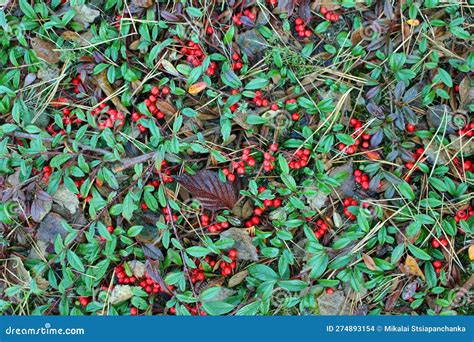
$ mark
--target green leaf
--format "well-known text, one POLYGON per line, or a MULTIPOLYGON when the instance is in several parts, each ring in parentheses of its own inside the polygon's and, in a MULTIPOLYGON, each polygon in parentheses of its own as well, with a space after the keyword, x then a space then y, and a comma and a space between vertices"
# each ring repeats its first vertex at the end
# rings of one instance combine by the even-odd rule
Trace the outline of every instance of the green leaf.
POLYGON ((234 89, 238 88, 242 86, 242 83, 238 76, 231 70, 227 70, 221 73, 221 79, 223 83, 230 87, 234 89))
POLYGON ((235 305, 224 302, 216 301, 214 302, 203 302, 201 308, 208 314, 214 316, 222 315, 228 313, 234 309, 235 305))
POLYGON ((67 252, 67 259, 70 265, 75 269, 80 272, 84 272, 85 270, 83 263, 79 257, 75 252, 70 249, 68 249, 67 252))
POLYGON ((205 247, 199 246, 194 246, 186 249, 186 252, 192 256, 197 257, 203 257, 211 253, 211 250, 205 247))
POLYGON ((415 257, 419 259, 427 261, 427 260, 431 260, 432 258, 430 255, 421 249, 417 247, 412 244, 408 244, 408 248, 413 255, 415 257))
POLYGON ((268 266, 262 264, 258 264, 256 265, 250 266, 248 270, 252 276, 260 280, 265 281, 277 281, 279 278, 276 272, 268 266))
POLYGON ((402 196, 412 201, 415 199, 415 196, 413 191, 411 187, 406 181, 402 180, 398 186, 398 188, 402 196))
POLYGON ((134 237, 140 234, 140 233, 143 229, 143 226, 137 225, 138 226, 133 226, 128 229, 127 232, 127 236, 132 237, 134 237))
POLYGON ((269 80, 264 78, 255 78, 250 81, 250 82, 246 84, 245 89, 248 90, 254 90, 261 89, 266 86, 269 82, 269 80))

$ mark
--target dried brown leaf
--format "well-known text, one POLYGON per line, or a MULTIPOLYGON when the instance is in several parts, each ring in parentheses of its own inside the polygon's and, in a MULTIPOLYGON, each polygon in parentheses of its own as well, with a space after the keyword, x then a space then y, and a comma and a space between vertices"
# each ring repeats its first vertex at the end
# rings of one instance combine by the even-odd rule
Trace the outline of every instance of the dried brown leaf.
POLYGON ((54 43, 36 37, 31 39, 30 43, 38 58, 42 59, 50 63, 54 64, 59 62, 61 56, 59 52, 53 50, 57 48, 54 43))
POLYGON ((163 113, 168 116, 171 116, 175 114, 176 112, 176 108, 171 104, 165 101, 159 100, 157 100, 155 106, 156 104, 157 109, 163 113))
POLYGON ((373 258, 368 255, 364 253, 363 252, 362 257, 364 262, 368 269, 374 271, 378 268, 377 267, 373 259, 373 258))
POLYGON ((125 113, 129 113, 128 109, 122 104, 118 96, 116 96, 115 91, 109 82, 107 78, 106 70, 101 72, 95 76, 95 80, 97 84, 108 97, 111 97, 111 101, 117 109, 121 112, 125 113))
POLYGON ((223 208, 233 209, 238 199, 237 190, 235 186, 231 183, 225 183, 220 180, 217 172, 206 170, 202 170, 193 175, 185 175, 177 176, 176 179, 183 187, 190 191, 193 196, 194 197, 201 202, 202 207, 212 210, 225 209, 223 208))

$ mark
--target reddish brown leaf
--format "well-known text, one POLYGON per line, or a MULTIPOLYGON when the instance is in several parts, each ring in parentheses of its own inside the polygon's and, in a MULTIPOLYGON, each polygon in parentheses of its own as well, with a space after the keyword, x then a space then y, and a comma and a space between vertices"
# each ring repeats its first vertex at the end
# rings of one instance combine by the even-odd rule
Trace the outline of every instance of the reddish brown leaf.
POLYGON ((373 259, 368 255, 364 253, 363 252, 362 257, 364 262, 368 269, 374 271, 378 268, 377 267, 373 259))
POLYGON ((176 177, 176 180, 185 188, 197 199, 200 201, 203 207, 212 210, 216 210, 225 208, 232 209, 235 205, 238 199, 238 193, 236 187, 230 183, 225 183, 220 180, 217 172, 207 170, 197 171, 196 175, 183 175, 176 177))
POLYGON ((165 114, 165 115, 170 116, 174 115, 176 112, 176 108, 171 104, 165 101, 159 100, 156 101, 156 106, 158 110, 165 114))
POLYGON ((199 93, 205 89, 206 89, 207 85, 207 83, 205 82, 199 82, 190 86, 188 90, 189 94, 194 95, 199 93))

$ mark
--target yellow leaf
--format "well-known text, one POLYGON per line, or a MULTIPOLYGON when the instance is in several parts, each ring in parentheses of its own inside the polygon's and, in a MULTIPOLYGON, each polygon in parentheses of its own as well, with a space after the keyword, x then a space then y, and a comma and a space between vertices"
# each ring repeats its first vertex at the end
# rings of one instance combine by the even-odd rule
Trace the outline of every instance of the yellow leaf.
POLYGON ((469 258, 472 261, 474 261, 474 244, 471 244, 468 250, 469 258))
POLYGON ((189 94, 194 95, 199 93, 204 90, 207 86, 207 83, 205 82, 199 82, 190 86, 188 90, 189 94))
POLYGON ((408 255, 406 258, 405 263, 403 268, 405 274, 409 274, 418 276, 422 278, 422 279, 426 279, 423 273, 417 263, 417 262, 412 256, 408 255))
POLYGON ((420 23, 421 22, 417 19, 409 19, 408 21, 407 19, 407 24, 411 26, 415 26, 415 27, 419 25, 420 23))

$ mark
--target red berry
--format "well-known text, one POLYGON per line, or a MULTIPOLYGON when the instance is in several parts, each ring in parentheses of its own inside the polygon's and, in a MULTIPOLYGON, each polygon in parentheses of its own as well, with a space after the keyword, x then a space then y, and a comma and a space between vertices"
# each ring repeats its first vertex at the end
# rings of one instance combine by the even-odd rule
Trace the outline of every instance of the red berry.
POLYGON ((133 306, 130 310, 130 314, 133 315, 137 315, 138 313, 138 309, 134 307, 133 306))
POLYGON ((406 128, 407 132, 412 133, 416 130, 416 129, 415 125, 414 125, 410 123, 409 122, 406 126, 406 128))

